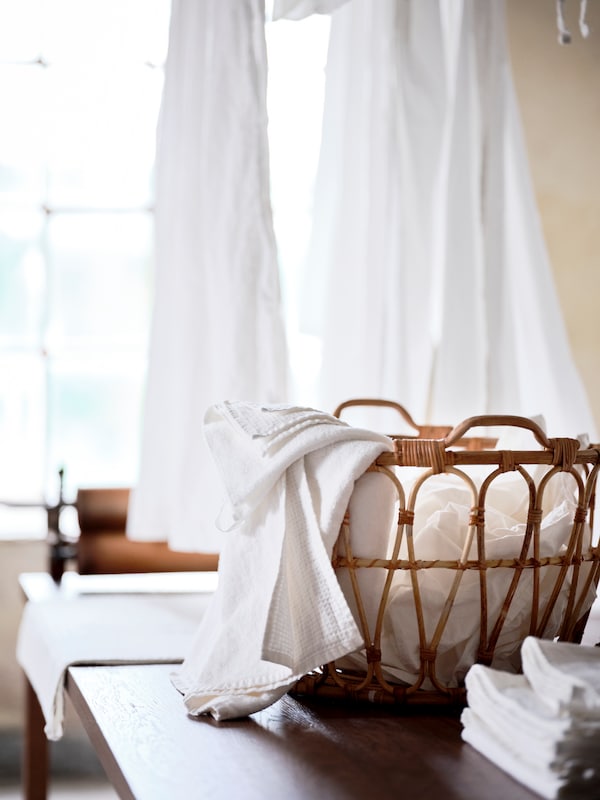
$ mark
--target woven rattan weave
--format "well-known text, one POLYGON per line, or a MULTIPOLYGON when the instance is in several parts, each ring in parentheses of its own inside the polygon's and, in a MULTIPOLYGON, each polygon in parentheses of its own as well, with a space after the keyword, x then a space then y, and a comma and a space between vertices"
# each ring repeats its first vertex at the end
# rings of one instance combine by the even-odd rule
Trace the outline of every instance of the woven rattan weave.
POLYGON ((383 400, 351 400, 336 409, 336 416, 352 405, 387 405, 397 409, 418 435, 393 437, 396 450, 382 454, 368 470, 392 482, 395 496, 394 520, 386 551, 377 557, 362 555, 352 547, 352 518, 347 512, 333 554, 333 567, 348 588, 347 595, 364 639, 364 649, 356 659, 330 663, 304 677, 293 687, 295 693, 397 704, 464 702, 464 665, 450 680, 441 662, 448 657, 448 630, 460 628, 462 618, 477 632, 470 662, 496 665, 496 650, 513 622, 519 600, 518 629, 521 639, 528 635, 578 642, 600 574, 600 550, 592 534, 595 489, 600 460, 600 449, 569 438, 549 438, 531 419, 518 416, 482 416, 468 419, 452 429, 417 426, 402 406, 383 400), (461 555, 456 558, 419 558, 418 533, 413 528, 422 492, 431 480, 449 480, 465 488, 471 500, 461 555), (509 473, 522 489, 526 511, 517 551, 502 559, 489 555, 488 500, 498 481, 509 473), (399 628, 406 624, 415 639, 416 667, 410 677, 399 680, 390 675, 382 641, 399 580, 402 584, 404 603, 399 628), (553 511, 546 506, 554 481, 565 480, 573 499, 565 543, 550 553, 545 543, 544 521, 553 511), (531 439, 531 450, 497 449, 495 437, 486 435, 500 427, 517 429, 531 439), (380 589, 376 617, 370 620, 363 593, 365 575, 376 570, 380 589), (429 606, 428 579, 441 577, 446 593, 433 612, 429 606), (468 582, 471 604, 465 612, 465 603, 460 599, 468 582), (483 429, 486 436, 474 436, 474 431, 483 429))

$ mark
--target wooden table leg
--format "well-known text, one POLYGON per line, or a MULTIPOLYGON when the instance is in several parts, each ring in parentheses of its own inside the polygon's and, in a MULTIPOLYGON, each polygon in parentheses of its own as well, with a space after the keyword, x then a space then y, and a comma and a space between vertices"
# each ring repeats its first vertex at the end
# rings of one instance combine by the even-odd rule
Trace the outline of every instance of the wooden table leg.
POLYGON ((24 800, 46 800, 47 793, 49 758, 49 746, 44 730, 45 720, 37 697, 30 683, 26 677, 25 706, 25 725, 22 764, 22 780, 24 800))

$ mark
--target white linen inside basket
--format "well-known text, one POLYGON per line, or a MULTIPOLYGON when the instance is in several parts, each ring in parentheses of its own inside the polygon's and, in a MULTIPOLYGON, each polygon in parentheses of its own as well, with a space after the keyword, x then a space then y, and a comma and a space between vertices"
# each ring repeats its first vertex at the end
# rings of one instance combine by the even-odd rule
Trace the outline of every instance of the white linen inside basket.
MULTIPOLYGON (((378 473, 368 472, 359 478, 355 485, 349 504, 350 532, 350 546, 353 554, 368 559, 386 558, 389 554, 390 533, 394 519, 397 494, 395 487, 391 480, 378 473)), ((356 577, 364 609, 368 638, 372 639, 374 633, 387 574, 385 570, 377 568, 357 569, 356 577)), ((338 580, 359 628, 364 633, 353 590, 349 570, 338 570, 338 580)))
MULTIPOLYGON (((469 534, 469 520, 473 497, 469 484, 454 475, 440 474, 427 479, 418 492, 413 530, 415 557, 419 560, 456 560, 477 558, 475 536, 466 552, 469 534)), ((459 685, 475 660, 479 644, 481 595, 479 569, 463 571, 459 588, 437 650, 435 675, 442 685, 453 687, 459 685)), ((394 577, 384 617, 381 643, 383 672, 389 680, 413 684, 420 672, 420 641, 410 571, 398 570, 394 577)), ((492 480, 485 505, 485 560, 518 558, 521 552, 530 500, 527 484, 520 472, 508 472, 492 480)), ((557 472, 549 481, 544 489, 539 558, 565 554, 570 537, 576 504, 577 485, 572 475, 557 472)), ((380 532, 367 525, 368 505, 374 502, 388 504, 387 515, 378 510, 378 522, 386 517, 392 525, 395 491, 392 482, 379 475, 373 475, 370 496, 364 485, 350 509, 351 538, 354 556, 385 558, 389 552, 380 532), (367 504, 357 515, 359 499, 367 504), (376 494, 375 480, 380 484, 376 494)), ((520 666, 520 645, 530 631, 534 570, 526 569, 522 573, 494 652, 493 667, 515 672, 520 666)), ((457 571, 437 567, 418 571, 418 581, 425 626, 425 645, 431 641, 457 571)), ((487 569, 488 637, 493 627, 515 573, 511 566, 487 569)), ((358 579, 372 632, 387 570, 376 568, 358 569, 358 579)), ((572 579, 570 567, 543 634, 547 639, 557 635, 562 620, 572 579)), ((539 614, 540 619, 560 572, 560 567, 548 565, 541 568, 539 614)), ((351 609, 356 614, 356 602, 353 598, 347 570, 340 570, 339 579, 351 609)), ((340 666, 364 668, 365 660, 363 652, 344 659, 340 666)), ((479 467, 470 469, 470 477, 478 487, 492 468, 479 467)), ((528 470, 537 487, 548 467, 541 466, 528 470)), ((590 565, 586 563, 579 568, 578 595, 582 590, 590 565)), ((592 605, 595 594, 592 586, 584 603, 582 614, 592 605)), ((584 550, 589 546, 591 534, 586 524, 584 535, 584 550)), ((409 558, 405 537, 400 552, 401 559, 409 558)), ((520 445, 518 433, 508 441, 520 445)), ((427 680, 423 688, 433 688, 427 680)), ((507 449, 503 441, 498 449, 507 449)), ((531 544, 527 556, 533 556, 531 544)))

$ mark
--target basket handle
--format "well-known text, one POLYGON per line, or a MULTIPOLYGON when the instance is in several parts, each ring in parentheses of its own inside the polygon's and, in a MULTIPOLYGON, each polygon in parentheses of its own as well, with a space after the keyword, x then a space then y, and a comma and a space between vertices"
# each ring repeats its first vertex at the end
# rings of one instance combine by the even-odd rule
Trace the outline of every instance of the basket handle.
POLYGON ((444 441, 445 447, 449 447, 465 436, 466 432, 475 427, 508 426, 523 428, 530 430, 534 435, 539 444, 546 449, 553 450, 553 445, 544 432, 534 421, 526 417, 511 415, 482 415, 468 418, 456 426, 446 437, 444 441))
POLYGON ((417 431, 421 431, 421 427, 413 419, 407 410, 397 402, 389 400, 373 398, 359 398, 345 401, 338 405, 332 415, 339 418, 343 410, 351 407, 362 406, 383 407, 390 408, 398 412, 405 422, 417 431))

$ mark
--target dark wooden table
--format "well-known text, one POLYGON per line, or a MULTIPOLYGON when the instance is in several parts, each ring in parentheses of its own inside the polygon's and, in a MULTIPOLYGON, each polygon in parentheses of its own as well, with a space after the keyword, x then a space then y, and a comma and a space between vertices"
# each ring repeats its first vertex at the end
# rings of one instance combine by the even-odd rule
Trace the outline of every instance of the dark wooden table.
POLYGON ((537 797, 486 760, 460 738, 460 724, 457 712, 413 710, 396 712, 378 707, 342 705, 324 701, 305 701, 287 696, 272 706, 245 719, 218 723, 210 718, 187 716, 181 696, 171 684, 170 675, 175 667, 167 665, 72 667, 68 671, 67 692, 85 727, 108 776, 121 798, 152 800, 203 798, 235 800, 340 800, 440 798, 447 800, 531 800, 537 797))
MULTIPOLYGON (((459 713, 448 709, 412 709, 396 711, 369 705, 354 705, 286 697, 265 710, 241 720, 218 723, 207 717, 188 717, 181 697, 169 679, 177 664, 117 666, 71 666, 67 673, 66 690, 119 797, 138 800, 195 800, 199 798, 235 800, 349 800, 375 797, 379 800, 430 800, 534 800, 539 797, 514 781, 461 739, 459 713)), ((35 694, 27 681, 23 785, 25 800, 45 800, 47 791, 48 751, 43 729, 44 720, 35 694)), ((25 598, 40 602, 60 591, 47 575, 26 573, 20 579, 25 598)), ((100 589, 107 592, 115 579, 103 577, 100 589)))

